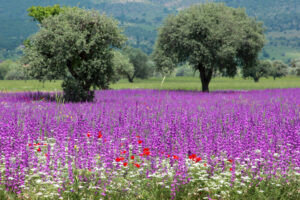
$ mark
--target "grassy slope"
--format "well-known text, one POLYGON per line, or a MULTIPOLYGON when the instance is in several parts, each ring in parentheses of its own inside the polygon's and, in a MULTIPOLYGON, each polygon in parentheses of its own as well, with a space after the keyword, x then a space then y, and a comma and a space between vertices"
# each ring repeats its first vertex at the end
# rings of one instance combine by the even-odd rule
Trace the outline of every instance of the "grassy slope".
MULTIPOLYGON (((232 79, 228 78, 214 78, 211 82, 209 86, 211 91, 218 90, 249 90, 256 89, 279 88, 300 88, 300 78, 291 76, 280 79, 276 79, 275 82, 272 78, 264 79, 266 78, 261 79, 258 84, 252 81, 254 80, 248 79, 236 78, 232 79)), ((134 89, 143 88, 148 89, 183 90, 201 90, 201 83, 198 77, 176 77, 174 78, 166 78, 161 88, 161 84, 162 78, 153 78, 146 80, 137 80, 133 83, 129 83, 128 81, 124 79, 115 84, 110 85, 112 89, 128 89, 126 88, 134 89)), ((51 82, 45 82, 44 87, 42 83, 37 81, 13 81, 5 80, 7 81, 0 80, 0 91, 50 91, 61 90, 60 83, 61 85, 61 81, 51 82)))

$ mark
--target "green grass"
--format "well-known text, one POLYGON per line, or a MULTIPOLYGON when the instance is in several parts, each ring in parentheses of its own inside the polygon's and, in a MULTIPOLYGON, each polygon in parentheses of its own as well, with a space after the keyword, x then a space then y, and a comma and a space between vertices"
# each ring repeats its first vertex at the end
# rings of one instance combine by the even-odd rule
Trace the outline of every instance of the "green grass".
MULTIPOLYGON (((254 90, 258 89, 279 88, 300 88, 300 77, 289 76, 280 79, 276 79, 275 81, 271 78, 262 78, 257 84, 251 79, 244 79, 237 77, 233 79, 229 78, 213 78, 209 86, 211 91, 220 90, 254 90)), ((201 90, 201 83, 199 77, 173 77, 169 78, 166 78, 162 86, 161 87, 162 78, 152 78, 145 80, 135 79, 134 83, 130 83, 125 79, 120 80, 118 83, 110 85, 112 89, 152 89, 175 90, 201 90)), ((0 91, 14 92, 19 91, 57 91, 61 90, 61 81, 50 82, 48 81, 44 83, 44 84, 35 80, 26 81, 14 80, 0 80, 0 91)))

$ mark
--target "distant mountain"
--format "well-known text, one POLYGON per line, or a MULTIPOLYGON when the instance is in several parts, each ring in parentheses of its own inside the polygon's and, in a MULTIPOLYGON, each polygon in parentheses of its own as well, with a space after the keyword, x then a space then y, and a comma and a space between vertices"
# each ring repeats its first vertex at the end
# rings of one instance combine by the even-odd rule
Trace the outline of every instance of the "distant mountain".
MULTIPOLYGON (((114 17, 120 21, 120 25, 124 30, 129 39, 128 42, 132 46, 141 48, 147 53, 151 53, 157 35, 156 30, 161 24, 164 18, 171 13, 176 13, 180 10, 194 4, 207 2, 209 0, 8 0, 0 0, 0 54, 5 49, 12 50, 19 46, 29 35, 35 33, 38 29, 38 27, 27 14, 27 9, 34 5, 39 5, 44 6, 58 4, 62 5, 83 7, 89 9, 96 9, 114 17)), ((300 0, 216 0, 213 2, 224 2, 226 5, 234 7, 244 7, 249 15, 255 17, 259 20, 263 21, 267 29, 267 35, 269 42, 262 55, 262 57, 273 59, 278 58, 285 60, 300 56, 300 0)))

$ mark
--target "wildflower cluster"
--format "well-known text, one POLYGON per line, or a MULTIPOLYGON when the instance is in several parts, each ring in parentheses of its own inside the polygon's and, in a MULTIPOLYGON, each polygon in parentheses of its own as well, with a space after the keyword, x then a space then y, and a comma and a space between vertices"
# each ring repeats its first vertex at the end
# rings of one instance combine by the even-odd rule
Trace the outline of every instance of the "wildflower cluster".
POLYGON ((194 92, 175 92, 144 90, 103 91, 96 93, 96 102, 76 104, 58 104, 47 101, 29 101, 26 93, 0 94, 0 197, 13 195, 21 199, 38 199, 42 198, 57 199, 172 199, 230 199, 234 197, 241 199, 254 191, 256 196, 251 198, 267 198, 268 188, 280 188, 286 191, 287 198, 299 196, 299 188, 289 190, 286 186, 299 185, 300 165, 300 89, 273 90, 201 94, 194 92))

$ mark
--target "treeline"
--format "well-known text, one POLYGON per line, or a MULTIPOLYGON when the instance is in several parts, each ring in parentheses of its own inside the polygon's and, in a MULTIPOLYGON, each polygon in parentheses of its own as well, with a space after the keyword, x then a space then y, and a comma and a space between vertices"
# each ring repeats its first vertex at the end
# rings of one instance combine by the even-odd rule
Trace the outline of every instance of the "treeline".
MULTIPOLYGON (((119 20, 120 26, 125 30, 125 34, 129 39, 127 44, 141 49, 149 55, 153 50, 153 46, 157 36, 157 29, 161 24, 163 20, 168 14, 172 13, 177 14, 178 10, 193 4, 206 1, 192 0, 184 0, 180 1, 166 0, 156 0, 137 2, 118 3, 110 1, 102 1, 90 0, 82 1, 76 0, 72 1, 64 0, 28 0, 24 1, 14 0, 1 2, 0 9, 0 25, 1 29, 0 36, 0 48, 12 51, 17 47, 22 44, 27 37, 37 31, 38 27, 30 19, 27 15, 26 11, 30 6, 35 5, 47 6, 57 4, 69 6, 77 6, 88 9, 96 9, 119 20)), ((266 1, 256 0, 247 1, 241 0, 218 0, 218 2, 224 2, 229 6, 236 7, 245 7, 248 14, 253 17, 257 17, 259 21, 263 21, 268 32, 276 31, 281 32, 288 30, 299 30, 300 13, 298 11, 300 8, 300 1, 296 0, 264 0, 266 1)), ((286 37, 280 38, 276 37, 272 38, 269 37, 269 45, 274 46, 287 46, 293 48, 299 47, 299 37, 286 37)), ((6 54, 2 54, 2 57, 11 58, 6 54)))

